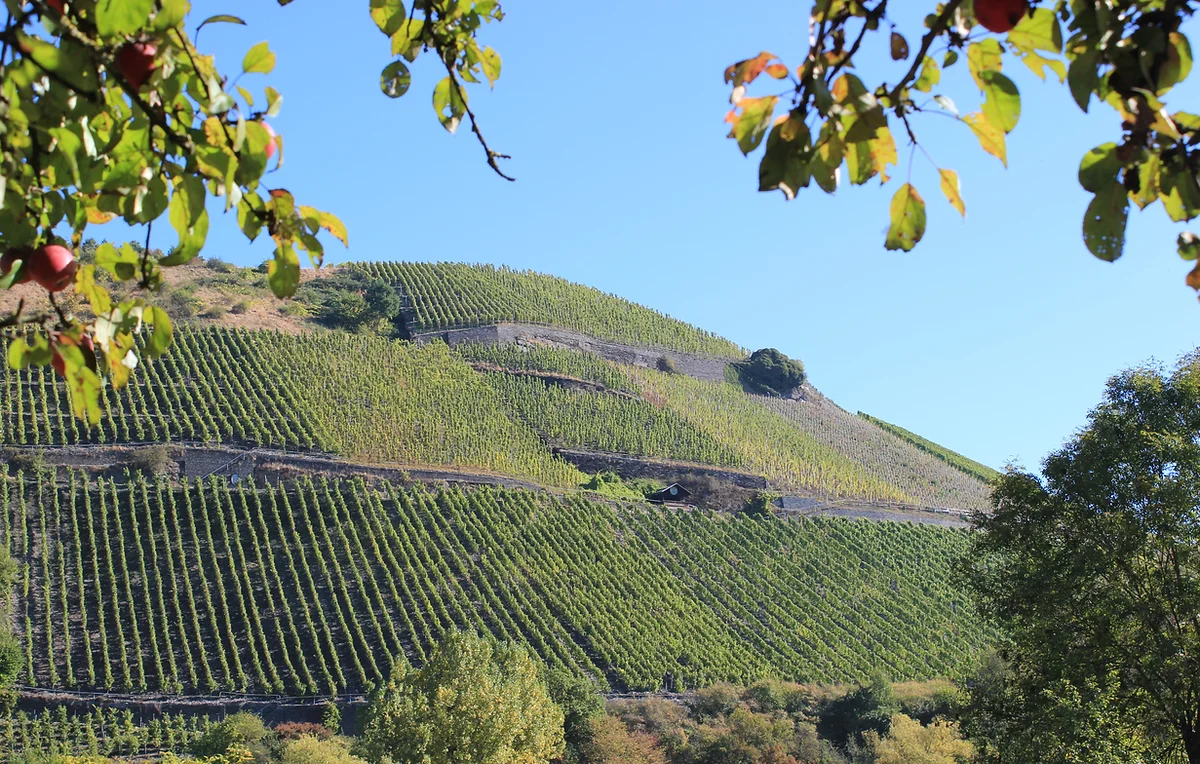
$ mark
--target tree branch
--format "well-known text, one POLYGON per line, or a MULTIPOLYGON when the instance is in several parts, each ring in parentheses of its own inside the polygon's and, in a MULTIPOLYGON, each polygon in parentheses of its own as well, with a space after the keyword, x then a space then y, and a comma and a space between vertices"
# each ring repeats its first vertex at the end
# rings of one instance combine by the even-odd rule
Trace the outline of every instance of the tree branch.
POLYGON ((445 66, 452 84, 461 101, 470 121, 472 131, 483 148, 487 157, 487 164, 501 177, 509 181, 515 181, 516 179, 504 173, 498 165, 497 159, 511 159, 510 155, 501 154, 490 149, 478 125, 474 114, 467 101, 466 95, 455 73, 452 61, 447 61, 445 56, 440 55, 441 51, 439 50, 439 55, 445 66))
POLYGON ((924 59, 933 43, 946 29, 950 20, 965 0, 950 0, 946 4, 930 29, 922 39, 922 44, 915 56, 909 70, 893 89, 889 95, 893 102, 897 102, 900 94, 916 76, 918 71, 922 68, 924 59))

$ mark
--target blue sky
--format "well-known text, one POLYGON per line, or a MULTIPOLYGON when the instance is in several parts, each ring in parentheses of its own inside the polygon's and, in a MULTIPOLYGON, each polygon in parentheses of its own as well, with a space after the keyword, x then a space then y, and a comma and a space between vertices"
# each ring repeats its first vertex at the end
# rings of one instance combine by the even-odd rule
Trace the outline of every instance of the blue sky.
MULTIPOLYGON (((813 186, 792 202, 756 192, 757 158, 743 158, 724 134, 728 92, 721 75, 727 64, 769 49, 794 66, 805 51, 807 2, 759 5, 749 14, 726 2, 608 4, 508 3, 506 21, 485 29, 481 38, 503 56, 503 74, 494 92, 475 86, 470 100, 493 147, 514 157, 506 166, 516 184, 492 175, 469 131, 447 135, 432 113, 429 96, 438 76, 433 59, 417 65, 409 95, 389 101, 377 86, 390 49, 359 2, 343 15, 331 15, 333 4, 302 0, 282 9, 272 2, 197 2, 193 17, 236 11, 249 26, 209 26, 199 42, 234 74, 247 47, 267 38, 279 57, 275 73, 241 81, 258 94, 268 82, 284 93, 284 109, 273 125, 285 138, 286 164, 270 182, 341 216, 350 229, 351 250, 329 247, 329 261, 394 259, 482 261, 549 272, 636 300, 752 347, 774 346, 806 363, 812 382, 846 409, 870 412, 997 467, 1013 459, 1031 468, 1082 424, 1110 374, 1151 357, 1171 362, 1200 338, 1200 304, 1183 282, 1187 267, 1173 252, 1177 231, 1158 206, 1131 217, 1125 257, 1111 265, 1092 259, 1080 241, 1081 218, 1088 200, 1075 178, 1084 151, 1116 136, 1117 120, 1106 106, 1083 115, 1056 80, 1044 84, 1013 58, 1005 66, 1022 91, 1025 111, 1009 142, 1009 169, 982 153, 965 127, 945 118, 919 118, 917 132, 936 161, 959 172, 968 213, 965 222, 943 201, 930 162, 918 155, 912 178, 929 205, 926 239, 910 254, 883 251, 887 202, 906 172, 909 151, 901 144, 900 179, 825 195, 813 186)), ((246 244, 232 217, 216 216, 205 254, 254 265, 270 255, 270 243, 246 244)), ((962 65, 947 73, 939 90, 953 97, 965 114, 980 99, 962 65)), ((869 82, 898 76, 881 36, 858 71, 869 82)), ((896 21, 915 49, 921 28, 914 3, 896 21)), ((1171 107, 1196 109, 1195 82, 1177 89, 1171 107)), ((165 228, 156 245, 171 244, 165 228)))

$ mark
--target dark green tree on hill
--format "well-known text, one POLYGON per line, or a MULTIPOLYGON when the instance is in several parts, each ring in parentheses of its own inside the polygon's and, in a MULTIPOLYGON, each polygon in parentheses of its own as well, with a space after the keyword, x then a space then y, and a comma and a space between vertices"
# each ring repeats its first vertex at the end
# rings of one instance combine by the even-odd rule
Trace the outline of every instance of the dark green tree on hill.
POLYGON ((773 347, 754 351, 746 361, 732 364, 743 384, 755 391, 765 394, 785 397, 789 396, 806 381, 806 373, 802 361, 791 359, 773 347))
MULTIPOLYGON (((1046 691, 1058 699, 1053 706, 1073 709, 1089 697, 1105 704, 1107 724, 1121 724, 1128 738, 1155 741, 1185 753, 1190 762, 1200 762, 1200 355, 1191 355, 1169 373, 1150 367, 1132 369, 1110 379, 1102 403, 1090 413, 1088 427, 1044 461, 1043 478, 1013 470, 999 478, 993 496, 994 512, 978 514, 970 550, 963 563, 967 581, 985 613, 1010 636, 1011 646, 1007 653, 1019 682, 1015 691, 1028 702, 1006 704, 1014 715, 1026 708, 1042 718, 1046 691)), ((1019 719, 1012 729, 1032 728, 1019 719)))

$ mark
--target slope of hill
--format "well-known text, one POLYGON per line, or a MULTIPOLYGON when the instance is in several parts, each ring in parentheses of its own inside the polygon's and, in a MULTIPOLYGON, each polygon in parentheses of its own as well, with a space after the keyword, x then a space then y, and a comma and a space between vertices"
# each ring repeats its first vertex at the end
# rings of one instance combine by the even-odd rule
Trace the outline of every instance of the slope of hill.
POLYGON ((414 334, 503 322, 547 324, 575 330, 595 337, 632 345, 659 347, 734 359, 745 357, 745 351, 724 338, 677 320, 646 307, 600 291, 545 274, 484 265, 448 263, 371 262, 348 265, 399 288, 411 305, 410 331, 414 334))
POLYGON ((650 690, 774 676, 822 682, 856 680, 877 668, 903 679, 945 675, 963 667, 986 637, 944 563, 964 548, 965 533, 908 524, 830 520, 771 521, 492 489, 440 491, 308 478, 267 489, 233 488, 218 480, 181 485, 141 479, 89 481, 78 473, 7 476, 0 497, 0 534, 25 567, 16 620, 26 656, 23 682, 39 686, 179 692, 254 691, 297 694, 361 692, 390 671, 393 661, 420 663, 448 628, 469 628, 526 644, 547 663, 606 680, 614 689, 650 690))
POLYGON ((453 353, 440 341, 423 345, 326 331, 303 334, 182 328, 172 351, 144 369, 124 391, 108 390, 106 416, 97 430, 84 430, 71 416, 65 387, 47 367, 18 372, 0 368, 0 443, 39 446, 85 443, 214 443, 326 452, 360 462, 461 467, 517 477, 560 488, 580 485, 586 477, 551 452, 556 446, 739 469, 763 475, 779 491, 970 510, 985 506, 987 485, 885 430, 848 414, 810 389, 807 400, 793 401, 749 395, 733 385, 609 363, 593 356, 550 348, 487 350, 469 346, 453 353), (464 358, 487 359, 484 372, 474 369, 464 358), (584 389, 566 383, 572 378, 593 383, 584 389), (504 372, 548 372, 550 378, 504 372))
POLYGON ((910 443, 925 452, 965 473, 988 483, 1001 475, 998 471, 937 444, 910 431, 879 419, 860 411, 858 416, 910 443))

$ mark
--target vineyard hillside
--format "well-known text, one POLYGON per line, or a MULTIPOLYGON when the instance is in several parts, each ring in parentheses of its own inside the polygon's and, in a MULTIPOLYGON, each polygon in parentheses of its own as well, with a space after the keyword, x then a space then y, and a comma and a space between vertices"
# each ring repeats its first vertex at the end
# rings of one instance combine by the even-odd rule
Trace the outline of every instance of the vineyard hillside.
POLYGON ((214 479, 178 484, 134 476, 96 480, 74 472, 9 473, 0 492, 0 536, 24 565, 16 623, 26 658, 21 682, 39 687, 210 694, 225 691, 331 695, 363 692, 399 664, 421 663, 446 630, 467 628, 526 644, 548 665, 595 677, 615 690, 679 689, 726 680, 747 683, 767 675, 822 683, 862 679, 874 669, 913 679, 947 675, 963 667, 987 637, 951 578, 947 561, 965 549, 966 533, 907 523, 872 523, 830 519, 765 520, 517 490, 439 490, 346 480, 310 480, 257 489, 214 479))
POLYGON ((986 507, 987 484, 890 431, 844 411, 809 387, 802 401, 750 395, 735 385, 611 363, 597 357, 553 348, 459 346, 455 351, 438 342, 420 345, 373 336, 324 331, 301 335, 216 328, 182 328, 170 353, 146 366, 124 390, 106 390, 105 416, 97 428, 85 429, 71 415, 67 389, 48 367, 0 373, 0 439, 6 444, 30 447, 157 443, 220 444, 333 454, 358 463, 457 467, 511 476, 562 489, 586 483, 587 477, 556 453, 560 449, 612 453, 668 462, 731 468, 763 476, 774 490, 790 494, 969 510, 986 507))
MULTIPOLYGON (((676 690, 769 677, 821 683, 850 682, 880 670, 900 681, 949 676, 965 670, 990 637, 953 580, 951 563, 967 547, 963 516, 988 507, 988 468, 885 422, 847 412, 806 383, 785 398, 754 394, 727 367, 747 352, 725 339, 617 297, 542 274, 463 264, 356 263, 305 274, 295 301, 280 303, 263 296, 262 273, 213 260, 188 264, 161 298, 179 319, 167 354, 142 364, 124 389, 106 388, 100 425, 87 429, 72 416, 69 392, 51 368, 0 369, 0 539, 22 566, 13 610, 26 703, 42 692, 117 692, 155 698, 191 695, 206 703, 226 692, 359 700, 398 666, 421 666, 447 632, 465 629, 524 644, 544 663, 593 680, 614 692, 676 690), (645 500, 653 491, 678 480, 691 488, 690 504, 663 507, 645 500), (492 332, 495 342, 471 342, 472 329, 517 325, 554 327, 541 335, 492 332), (778 495, 778 515, 740 511, 762 504, 760 491, 778 495), (553 340, 567 335, 592 339, 571 345, 553 340), (861 522, 852 516, 914 522, 861 522)), ((155 734, 190 739, 203 724, 164 720, 155 734)))

